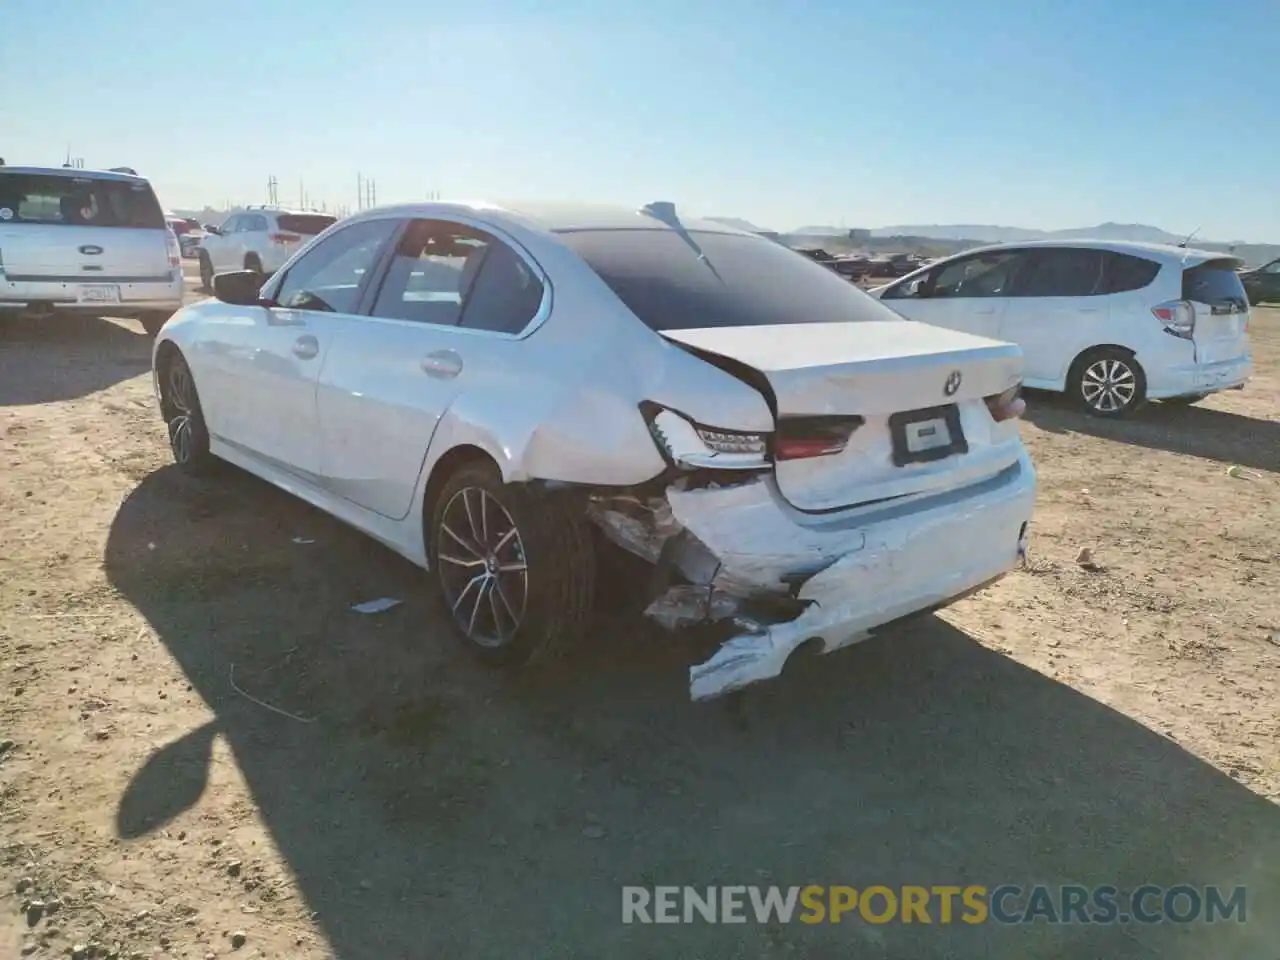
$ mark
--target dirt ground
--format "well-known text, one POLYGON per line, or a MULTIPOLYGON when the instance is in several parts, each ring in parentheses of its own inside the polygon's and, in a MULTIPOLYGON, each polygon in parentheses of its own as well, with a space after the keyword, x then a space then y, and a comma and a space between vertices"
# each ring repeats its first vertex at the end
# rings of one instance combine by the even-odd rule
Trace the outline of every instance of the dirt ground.
POLYGON ((419 571, 337 523, 240 473, 197 485, 172 470, 150 388, 147 338, 129 321, 9 326, 0 346, 0 957, 104 956, 338 958, 517 957, 1057 957, 1276 958, 1280 945, 1280 310, 1256 310, 1252 331, 1257 375, 1248 388, 1185 410, 1153 405, 1130 423, 1097 423, 1037 395, 1024 428, 1042 480, 1028 568, 937 616, 794 670, 731 704, 686 702, 687 647, 658 630, 603 609, 591 647, 557 667, 502 676, 473 665, 448 635, 419 571), (1249 913, 1245 924, 1075 925, 622 925, 621 884, 1140 884, 1247 885, 1249 913), (390 595, 406 602, 378 616, 351 613, 350 603, 390 595), (1075 563, 1087 545, 1097 569, 1075 563))

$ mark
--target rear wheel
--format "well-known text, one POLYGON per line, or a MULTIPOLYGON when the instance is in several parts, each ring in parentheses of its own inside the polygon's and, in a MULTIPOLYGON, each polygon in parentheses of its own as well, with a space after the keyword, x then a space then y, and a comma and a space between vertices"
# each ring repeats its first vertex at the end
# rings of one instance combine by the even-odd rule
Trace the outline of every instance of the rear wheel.
POLYGON ((201 287, 204 292, 210 293, 213 291, 214 271, 210 260, 208 256, 205 252, 201 251, 199 255, 199 267, 201 287))
POLYGON ((1074 400, 1091 415, 1116 419, 1125 417, 1142 406, 1146 398, 1146 381, 1144 372, 1132 354, 1127 351, 1111 347, 1104 347, 1087 352, 1074 363, 1068 385, 1074 400))
POLYGON ((185 359, 176 349, 169 349, 159 366, 159 380, 161 395, 161 412, 166 424, 172 456, 176 465, 190 475, 207 475, 218 463, 209 448, 209 437, 193 376, 185 359))
POLYGON ((244 265, 246 270, 252 271, 261 275, 265 274, 261 260, 257 254, 250 253, 246 255, 244 265))
POLYGON ((540 494, 521 484, 504 484, 491 465, 475 463, 463 466, 446 482, 435 504, 429 530, 431 561, 445 611, 469 650, 490 665, 516 664, 557 655, 579 640, 593 607, 596 568, 591 531, 583 512, 564 500, 540 494))

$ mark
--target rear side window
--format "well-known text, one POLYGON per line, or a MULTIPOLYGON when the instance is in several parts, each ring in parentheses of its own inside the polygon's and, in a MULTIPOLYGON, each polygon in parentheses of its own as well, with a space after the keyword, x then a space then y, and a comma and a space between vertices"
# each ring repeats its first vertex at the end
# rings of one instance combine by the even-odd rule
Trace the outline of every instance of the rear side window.
POLYGON ((164 213, 150 186, 145 183, 53 175, 0 173, 0 221, 7 225, 27 224, 80 226, 145 229, 163 229, 166 225, 164 213))
POLYGON ((1015 287, 1015 295, 1026 297, 1084 297, 1102 293, 1104 256, 1099 250, 1065 248, 1039 250, 1031 253, 1029 267, 1020 274, 1015 287))
POLYGON ((559 233, 560 239, 576 252, 644 324, 656 331, 714 327, 881 320, 900 322, 902 318, 826 267, 779 244, 758 236, 661 229, 573 230, 559 233))
POLYGON ((336 217, 314 214, 280 214, 277 219, 278 226, 281 231, 296 233, 311 236, 317 235, 336 222, 336 217))
POLYGON ((1105 255, 1107 261, 1104 288, 1106 293, 1110 294, 1128 292, 1143 289, 1152 283, 1160 272, 1161 264, 1142 257, 1108 251, 1105 255))
POLYGON ((467 292, 460 322, 461 327, 516 334, 524 329, 536 315, 543 299, 543 285, 525 261, 510 248, 497 240, 492 240, 474 281, 467 292))
POLYGON ((1242 283, 1235 269, 1235 261, 1217 259, 1183 271, 1182 299, 1212 305, 1230 302, 1242 307, 1247 304, 1247 296, 1242 283))

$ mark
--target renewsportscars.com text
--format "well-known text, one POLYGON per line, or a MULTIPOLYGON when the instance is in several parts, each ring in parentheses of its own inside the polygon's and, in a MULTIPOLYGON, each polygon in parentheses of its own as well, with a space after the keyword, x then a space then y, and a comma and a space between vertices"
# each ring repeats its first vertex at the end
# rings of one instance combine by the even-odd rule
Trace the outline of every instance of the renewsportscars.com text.
POLYGON ((1065 924, 1246 922, 1247 917, 1246 888, 1180 885, 1166 887, 1143 885, 1124 893, 1117 886, 1037 885, 1025 887, 1007 884, 990 888, 978 885, 889 886, 873 885, 860 888, 851 886, 623 886, 622 891, 622 923, 792 923, 820 924, 847 921, 871 923, 978 924, 1019 924, 1034 923, 1065 924))

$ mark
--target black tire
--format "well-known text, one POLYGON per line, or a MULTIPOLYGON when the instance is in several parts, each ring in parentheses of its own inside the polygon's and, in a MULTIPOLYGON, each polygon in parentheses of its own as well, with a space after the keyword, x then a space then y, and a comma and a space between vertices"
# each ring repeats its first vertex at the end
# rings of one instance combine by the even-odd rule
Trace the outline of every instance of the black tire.
POLYGON ((194 379, 185 358, 175 348, 165 352, 158 369, 161 400, 161 412, 167 428, 171 452, 178 468, 191 476, 205 476, 213 472, 219 462, 209 450, 209 437, 194 379))
POLYGON ((1163 404, 1182 406, 1186 406, 1194 404, 1206 398, 1209 394, 1203 393, 1167 398, 1160 401, 1163 404))
POLYGON ((430 559, 443 609, 467 648, 483 662, 496 667, 552 658, 567 651, 581 638, 592 611, 597 576, 592 531, 581 507, 554 495, 545 495, 522 484, 503 484, 492 464, 470 463, 459 468, 446 482, 435 502, 427 531, 430 559))
POLYGON ((246 255, 244 263, 245 269, 259 274, 265 277, 265 272, 260 259, 257 254, 250 253, 246 255))
POLYGON ((1090 415, 1110 419, 1121 419, 1141 408, 1146 400, 1146 378, 1141 366, 1129 351, 1112 347, 1101 347, 1089 351, 1079 357, 1072 366, 1068 380, 1068 389, 1074 402, 1090 415))
POLYGON ((156 336, 167 321, 172 316, 172 312, 150 312, 145 314, 140 315, 138 319, 147 334, 152 337, 156 336))
POLYGON ((214 271, 210 260, 207 254, 203 250, 199 254, 199 267, 201 287, 202 291, 209 293, 213 292, 214 271))

